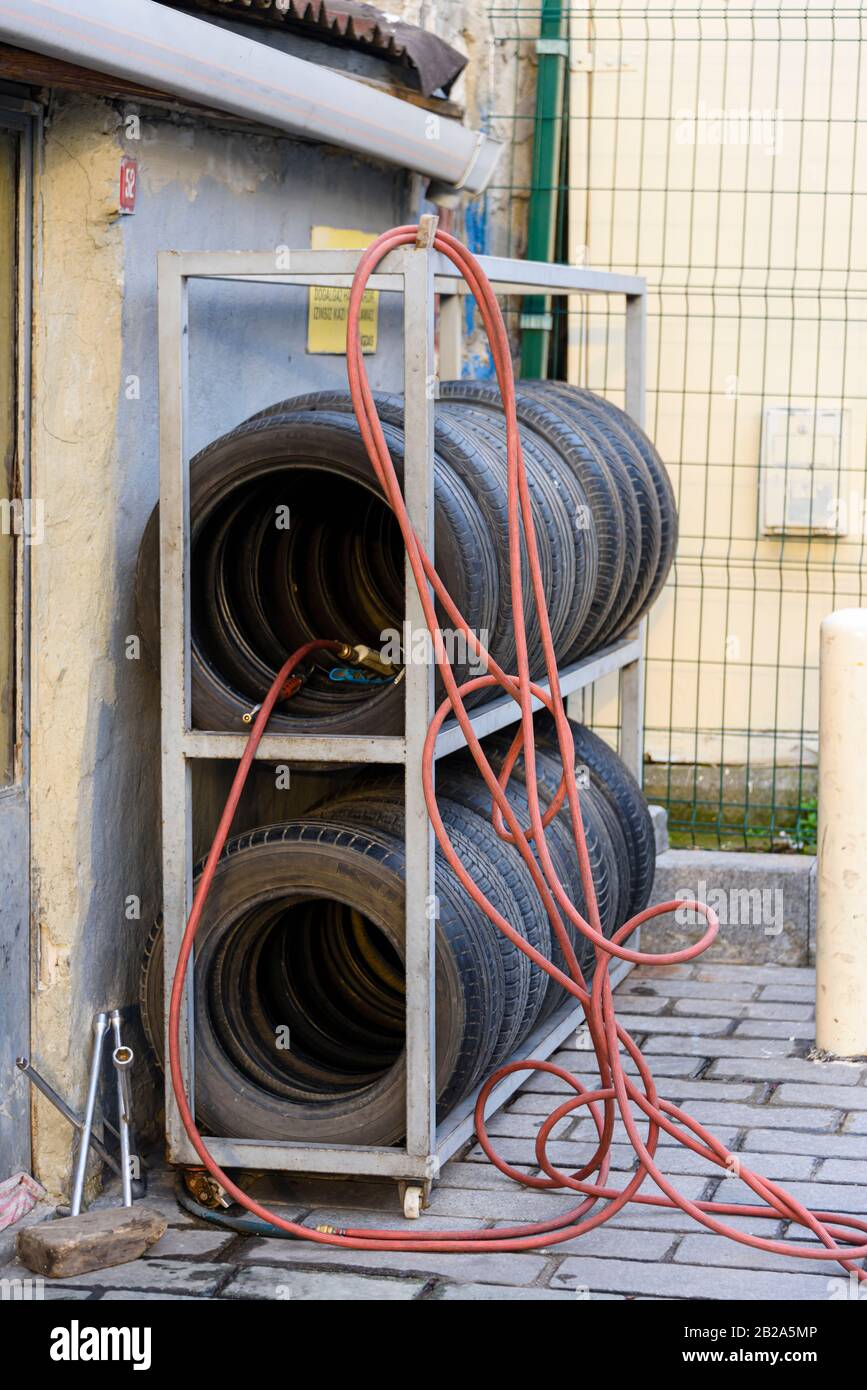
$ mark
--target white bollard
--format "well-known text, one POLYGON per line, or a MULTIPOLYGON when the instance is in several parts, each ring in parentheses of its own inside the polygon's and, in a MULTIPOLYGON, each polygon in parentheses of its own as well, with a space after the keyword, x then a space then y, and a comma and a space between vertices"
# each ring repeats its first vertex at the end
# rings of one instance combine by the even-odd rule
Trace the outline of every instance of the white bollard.
POLYGON ((824 619, 820 629, 819 774, 817 847, 816 1046, 840 1056, 867 1055, 867 608, 838 610, 824 619))

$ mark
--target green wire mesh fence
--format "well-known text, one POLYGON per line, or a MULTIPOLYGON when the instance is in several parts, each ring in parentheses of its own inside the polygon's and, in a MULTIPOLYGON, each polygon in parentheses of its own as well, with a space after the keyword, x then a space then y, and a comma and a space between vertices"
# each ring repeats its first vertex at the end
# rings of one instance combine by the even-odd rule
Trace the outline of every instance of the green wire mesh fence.
MULTIPOLYGON (((499 86, 491 125, 512 135, 498 184, 487 196, 511 252, 642 274, 648 281, 647 428, 668 465, 678 496, 682 536, 673 576, 650 621, 647 652, 645 790, 668 807, 673 844, 812 851, 815 846, 819 623, 834 608, 862 605, 867 478, 867 60, 862 11, 840 5, 571 7, 544 3, 489 9, 496 70, 511 77, 499 86)), ((623 314, 592 296, 575 296, 561 308, 543 301, 510 308, 526 374, 564 378, 623 402, 623 314)), ((602 730, 617 725, 614 685, 590 695, 583 716, 602 730)))

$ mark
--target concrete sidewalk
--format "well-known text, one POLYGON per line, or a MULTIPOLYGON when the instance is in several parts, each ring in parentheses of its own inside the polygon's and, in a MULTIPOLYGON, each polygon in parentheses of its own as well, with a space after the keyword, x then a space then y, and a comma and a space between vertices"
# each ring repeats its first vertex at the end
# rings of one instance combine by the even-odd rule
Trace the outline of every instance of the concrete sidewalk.
MULTIPOLYGON (((685 1299, 821 1300, 846 1297, 849 1283, 837 1265, 770 1255, 712 1235, 681 1213, 632 1205, 601 1228, 547 1251, 500 1255, 387 1254, 339 1251, 292 1241, 239 1236, 196 1221, 176 1205, 167 1173, 152 1180, 148 1200, 166 1214, 171 1229, 143 1260, 58 1284, 44 1284, 44 1297, 69 1300, 218 1299, 314 1300, 685 1299)), ((812 1062, 813 971, 803 968, 698 963, 686 966, 636 969, 617 990, 620 1018, 648 1055, 661 1096, 687 1109, 753 1168, 816 1208, 867 1216, 867 1064, 812 1062)), ((538 1220, 576 1205, 574 1195, 522 1189, 493 1169, 475 1144, 446 1166, 421 1223, 403 1221, 394 1186, 316 1181, 281 1181, 282 1211, 309 1224, 405 1226, 410 1235, 420 1229, 488 1228, 538 1220)), ((500 1152, 511 1164, 535 1172, 534 1133, 565 1089, 550 1075, 538 1074, 489 1123, 500 1152)), ((755 1203, 750 1189, 662 1136, 660 1165, 686 1196, 755 1203)), ((591 1155, 592 1121, 585 1117, 565 1121, 549 1149, 554 1161, 573 1171, 591 1155)), ((615 1137, 612 1186, 623 1186, 634 1159, 621 1129, 615 1137)), ((745 1219, 738 1223, 743 1230, 790 1239, 798 1234, 786 1223, 745 1219)), ((556 1059, 595 1081, 588 1055, 567 1049, 556 1059)), ((31 1276, 8 1255, 0 1279, 14 1281, 31 1276)))

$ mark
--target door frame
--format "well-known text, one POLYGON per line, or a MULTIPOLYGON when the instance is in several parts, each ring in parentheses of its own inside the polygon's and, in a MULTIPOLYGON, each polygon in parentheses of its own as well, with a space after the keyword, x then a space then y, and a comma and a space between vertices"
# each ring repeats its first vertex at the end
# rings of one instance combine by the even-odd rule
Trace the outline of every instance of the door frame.
MULTIPOLYGON (((43 108, 26 98, 0 90, 0 131, 18 133, 18 167, 16 189, 16 217, 15 394, 16 416, 15 446, 16 470, 11 494, 30 498, 32 316, 35 212, 34 203, 34 166, 43 108)), ((33 969, 30 837, 30 703, 31 633, 30 612, 31 578, 30 549, 22 530, 17 539, 15 558, 15 678, 16 700, 13 781, 0 789, 0 815, 5 804, 21 803, 25 826, 22 893, 27 931, 11 966, 16 984, 26 991, 25 1026, 17 1050, 30 1047, 33 991, 36 983, 33 969)), ((20 1167, 30 1171, 32 1141, 29 1084, 21 1074, 6 1077, 9 1110, 6 1119, 14 1125, 10 1143, 20 1167)))

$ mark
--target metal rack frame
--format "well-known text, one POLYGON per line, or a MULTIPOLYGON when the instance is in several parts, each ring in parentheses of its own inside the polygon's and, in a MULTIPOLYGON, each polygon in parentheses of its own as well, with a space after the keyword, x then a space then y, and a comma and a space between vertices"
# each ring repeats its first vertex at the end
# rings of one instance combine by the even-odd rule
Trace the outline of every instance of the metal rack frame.
MULTIPOLYGON (((279 266, 273 253, 161 253, 159 260, 160 518, 162 657, 162 805, 166 1021, 174 966, 192 899, 191 763, 199 759, 240 759, 247 735, 193 730, 191 726, 189 478, 187 432, 189 381, 188 283, 193 279, 349 287, 360 251, 280 251, 279 266)), ((434 925, 425 908, 435 890, 433 833, 426 813, 421 776, 422 746, 433 710, 433 671, 424 663, 407 664, 404 736, 264 735, 258 751, 259 760, 295 764, 315 762, 397 764, 405 767, 406 877, 418 890, 406 896, 406 1030, 407 1124, 404 1145, 393 1147, 301 1143, 206 1136, 209 1148, 220 1165, 312 1173, 375 1176, 428 1187, 444 1161, 472 1136, 473 1094, 437 1127, 435 1114, 434 925)), ((369 282, 370 288, 404 295, 405 495, 410 516, 429 553, 433 554, 433 465, 436 364, 436 300, 439 295, 439 358, 442 377, 460 376, 464 283, 450 262, 427 246, 407 246, 392 252, 369 282)), ((643 422, 646 304, 643 278, 530 262, 481 256, 480 262, 498 295, 603 293, 625 297, 626 408, 639 424, 643 422)), ((561 689, 569 695, 611 672, 620 671, 620 754, 641 777, 644 625, 618 642, 561 672, 561 689)), ((568 1002, 521 1047, 522 1056, 550 1056, 574 1027, 578 1009, 568 1002)), ((184 1132, 166 1068, 165 1101, 168 1158, 177 1164, 197 1164, 197 1157, 184 1132)), ((503 697, 472 713, 475 732, 484 734, 518 721, 517 705, 503 697)), ((189 1094, 194 1089, 192 993, 189 977, 180 1056, 189 1094)), ((407 567, 405 616, 413 632, 425 625, 420 602, 407 567)), ((440 731, 437 758, 464 745, 460 730, 452 720, 440 731)), ((525 1078, 517 1072, 504 1079, 492 1094, 491 1108, 503 1104, 525 1078)))

